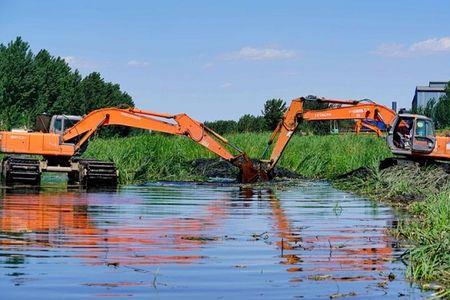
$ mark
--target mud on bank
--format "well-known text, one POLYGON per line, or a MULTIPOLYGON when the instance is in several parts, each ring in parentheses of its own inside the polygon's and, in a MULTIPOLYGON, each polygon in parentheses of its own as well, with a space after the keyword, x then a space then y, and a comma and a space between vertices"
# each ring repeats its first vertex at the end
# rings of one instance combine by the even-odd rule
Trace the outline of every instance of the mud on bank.
MULTIPOLYGON (((238 178, 239 174, 239 170, 228 162, 217 158, 202 158, 191 161, 190 165, 194 174, 200 177, 211 178, 225 178, 234 180, 238 178)), ((281 167, 275 167, 274 172, 276 178, 280 180, 285 179, 298 179, 303 177, 296 173, 285 168, 281 167)))

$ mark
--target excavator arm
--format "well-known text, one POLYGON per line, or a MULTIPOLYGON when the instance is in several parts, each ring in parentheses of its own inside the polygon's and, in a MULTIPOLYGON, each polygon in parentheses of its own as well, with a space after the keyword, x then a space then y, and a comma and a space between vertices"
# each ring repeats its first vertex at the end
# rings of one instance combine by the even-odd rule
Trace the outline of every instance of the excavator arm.
POLYGON ((261 168, 263 173, 268 174, 274 168, 300 122, 305 121, 342 120, 355 120, 357 133, 363 126, 374 131, 379 135, 381 135, 379 128, 369 122, 372 121, 381 122, 389 126, 395 118, 396 114, 394 111, 386 107, 372 102, 352 100, 337 100, 331 99, 313 98, 313 100, 324 103, 338 104, 342 107, 304 111, 304 105, 305 101, 311 101, 311 98, 302 98, 293 99, 288 109, 270 137, 263 154, 259 168, 261 168), (267 153, 273 144, 273 148, 269 160, 264 160, 267 153))
POLYGON ((178 114, 174 115, 151 112, 132 108, 128 109, 110 108, 106 108, 93 111, 65 132, 62 137, 64 143, 74 142, 74 154, 79 153, 84 145, 89 139, 100 127, 114 125, 118 125, 155 131, 175 135, 186 136, 195 142, 203 146, 220 157, 238 167, 241 173, 240 176, 242 182, 254 182, 257 172, 247 154, 232 144, 226 139, 204 125, 185 114, 178 114), (229 148, 233 149, 237 154, 232 153, 229 148))

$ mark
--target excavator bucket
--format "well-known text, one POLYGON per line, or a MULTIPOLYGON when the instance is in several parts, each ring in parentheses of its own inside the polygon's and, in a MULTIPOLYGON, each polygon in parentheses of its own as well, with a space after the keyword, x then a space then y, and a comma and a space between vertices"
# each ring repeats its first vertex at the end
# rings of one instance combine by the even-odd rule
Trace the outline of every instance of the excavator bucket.
POLYGON ((257 162, 253 162, 246 154, 242 154, 236 158, 232 163, 239 167, 240 171, 239 181, 242 183, 254 183, 258 182, 267 181, 270 179, 268 173, 264 169, 260 168, 260 164, 257 162))

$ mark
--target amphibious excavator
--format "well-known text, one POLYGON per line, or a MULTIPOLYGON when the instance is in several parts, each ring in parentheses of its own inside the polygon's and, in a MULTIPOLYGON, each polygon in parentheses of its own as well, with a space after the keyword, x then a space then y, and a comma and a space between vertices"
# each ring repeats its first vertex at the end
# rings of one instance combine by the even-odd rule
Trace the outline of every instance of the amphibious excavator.
POLYGON ((408 160, 421 162, 450 161, 450 137, 436 135, 433 122, 430 118, 415 114, 398 114, 393 110, 369 100, 340 100, 320 98, 312 96, 294 99, 270 137, 265 149, 259 161, 255 166, 260 180, 267 180, 271 178, 274 168, 299 124, 304 121, 347 120, 354 120, 356 125, 355 131, 359 132, 363 127, 376 132, 379 137, 383 134, 379 124, 388 129, 387 143, 392 153, 408 160), (304 110, 305 101, 316 101, 340 106, 319 110, 304 110), (265 157, 271 149, 270 158, 265 157))
POLYGON ((256 180, 257 172, 254 168, 252 162, 243 151, 212 130, 185 114, 164 114, 140 110, 135 108, 105 108, 93 111, 84 117, 62 115, 58 116, 38 118, 37 131, 18 130, 8 131, 0 131, 0 152, 7 154, 1 165, 2 176, 6 185, 39 185, 42 172, 59 172, 68 174, 68 183, 85 186, 104 185, 116 185, 118 180, 118 172, 114 163, 96 160, 79 158, 81 154, 85 151, 90 137, 102 126, 119 125, 176 135, 186 136, 239 168, 242 182, 252 182, 256 180))

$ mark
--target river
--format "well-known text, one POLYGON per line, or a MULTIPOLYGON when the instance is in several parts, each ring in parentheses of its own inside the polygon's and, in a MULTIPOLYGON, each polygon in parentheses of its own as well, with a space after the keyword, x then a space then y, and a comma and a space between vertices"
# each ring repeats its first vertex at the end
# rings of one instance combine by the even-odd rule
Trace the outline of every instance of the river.
POLYGON ((3 191, 0 197, 0 299, 47 299, 116 298, 148 299, 152 298, 193 299, 268 299, 391 298, 416 299, 426 295, 405 279, 405 266, 399 257, 404 251, 387 232, 397 223, 394 211, 390 208, 333 188, 327 182, 304 182, 275 191, 267 188, 246 188, 230 184, 156 183, 139 186, 126 186, 114 191, 89 192, 48 189, 33 192, 3 191))

